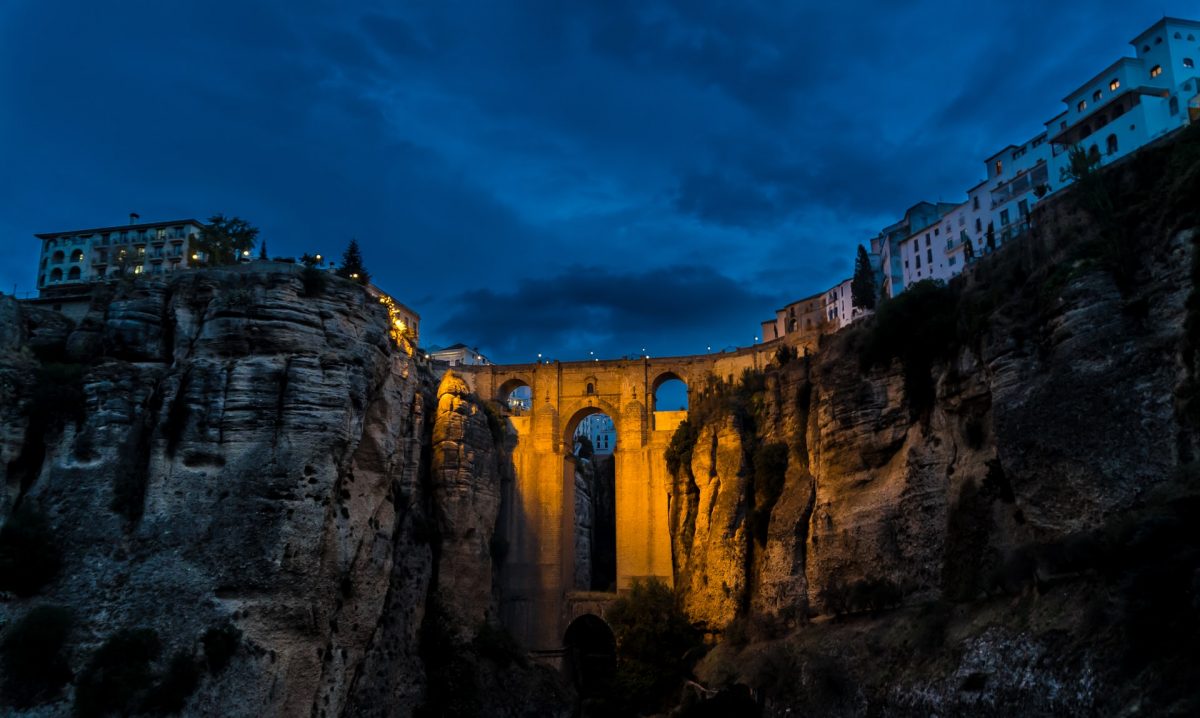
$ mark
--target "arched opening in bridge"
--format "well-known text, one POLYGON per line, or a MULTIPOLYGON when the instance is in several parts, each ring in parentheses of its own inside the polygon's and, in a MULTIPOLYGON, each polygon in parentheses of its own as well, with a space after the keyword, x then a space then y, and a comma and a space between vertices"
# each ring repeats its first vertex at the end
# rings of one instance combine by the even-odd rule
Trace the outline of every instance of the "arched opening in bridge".
POLYGON ((674 372, 666 372, 656 377, 652 385, 652 396, 653 426, 655 431, 674 431, 686 417, 689 405, 688 398, 688 388, 685 382, 674 372))
POLYGON ((570 538, 564 542, 565 584, 575 590, 616 591, 616 550, 615 451, 617 447, 617 431, 613 418, 594 406, 579 410, 567 423, 564 440, 567 450, 564 460, 564 503, 563 507, 564 535, 570 538))
POLYGON ((582 703, 587 703, 591 699, 606 697, 611 689, 616 670, 616 648, 614 634, 604 620, 592 614, 584 614, 570 623, 564 637, 564 668, 568 677, 574 685, 582 703))
POLYGON ((520 379, 511 379, 500 386, 496 399, 513 415, 522 415, 531 411, 533 398, 531 387, 524 381, 520 379))

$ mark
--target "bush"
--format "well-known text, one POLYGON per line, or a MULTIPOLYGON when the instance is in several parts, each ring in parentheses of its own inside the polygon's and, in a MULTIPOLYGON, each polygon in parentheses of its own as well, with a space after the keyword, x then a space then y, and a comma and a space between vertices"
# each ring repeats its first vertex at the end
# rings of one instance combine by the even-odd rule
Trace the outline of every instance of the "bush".
POLYGON ((113 635, 96 651, 79 677, 75 698, 75 712, 84 718, 104 716, 111 713, 131 713, 137 710, 154 680, 151 664, 159 655, 161 646, 157 633, 148 629, 125 629, 113 635))
POLYGON ((914 284, 899 295, 880 304, 861 349, 860 364, 864 370, 899 359, 903 366, 905 391, 913 417, 925 414, 932 408, 935 396, 931 372, 934 362, 947 359, 958 345, 958 293, 939 282, 925 280, 914 284))
POLYGON ((69 666, 66 644, 73 624, 73 615, 68 609, 51 606, 40 606, 32 610, 8 629, 0 646, 0 664, 3 668, 3 682, 0 686, 0 692, 8 705, 18 708, 24 708, 54 700, 72 676, 69 666))
POLYGON ((178 713, 184 708, 187 699, 195 690, 201 676, 201 668, 193 657, 190 651, 180 650, 173 655, 165 674, 150 690, 142 708, 149 712, 163 714, 178 713))
POLYGON ((673 475, 678 476, 680 471, 685 467, 690 467, 692 456, 699 434, 699 424, 688 419, 684 419, 678 426, 674 433, 665 453, 666 464, 669 472, 673 475))
POLYGON ((225 624, 221 626, 210 628, 205 632, 201 640, 207 665, 209 672, 215 675, 220 674, 228 665, 240 644, 241 636, 241 631, 231 624, 225 624))
POLYGON ((55 578, 61 566, 61 554, 44 513, 25 501, 13 512, 0 530, 0 590, 10 591, 21 596, 31 596, 55 578))
POLYGON ((686 656, 701 645, 701 637, 677 605, 674 592, 659 580, 635 580, 628 593, 620 596, 610 607, 607 617, 617 641, 618 663, 613 694, 625 703, 626 713, 658 711, 670 703, 682 679, 687 676, 686 656))
POLYGON ((301 270, 301 279, 303 286, 303 295, 306 297, 314 297, 319 296, 324 293, 327 287, 328 279, 325 272, 315 266, 307 265, 301 270))

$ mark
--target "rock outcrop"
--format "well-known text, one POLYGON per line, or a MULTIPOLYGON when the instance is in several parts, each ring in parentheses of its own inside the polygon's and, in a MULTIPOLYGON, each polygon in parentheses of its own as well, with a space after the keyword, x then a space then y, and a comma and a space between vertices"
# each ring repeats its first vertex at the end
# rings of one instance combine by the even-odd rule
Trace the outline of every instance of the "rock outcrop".
MULTIPOLYGON (((489 544, 498 512, 500 455, 481 407, 451 375, 438 387, 430 368, 391 343, 385 309, 355 284, 333 279, 313 297, 297 274, 275 264, 245 271, 198 271, 99 290, 89 315, 77 326, 56 313, 0 300, 0 519, 10 515, 17 503, 44 513, 63 562, 58 578, 31 597, 0 600, 0 626, 17 621, 36 605, 61 605, 75 610, 71 664, 78 675, 96 647, 123 628, 156 630, 165 656, 202 652, 201 637, 210 629, 230 625, 242 636, 229 668, 204 676, 183 710, 188 715, 255 716, 407 716, 428 699, 424 634, 431 596, 450 614, 458 642, 469 642, 494 610, 489 544)), ((70 713, 71 685, 57 701, 38 715, 70 713)))

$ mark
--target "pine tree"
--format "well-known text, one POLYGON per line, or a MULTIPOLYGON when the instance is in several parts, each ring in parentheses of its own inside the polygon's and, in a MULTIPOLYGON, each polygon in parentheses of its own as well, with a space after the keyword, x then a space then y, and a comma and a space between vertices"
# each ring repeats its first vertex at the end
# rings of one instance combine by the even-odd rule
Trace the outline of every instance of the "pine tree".
POLYGON ((335 273, 341 276, 364 285, 370 283, 370 274, 364 266, 361 251, 356 240, 352 239, 344 252, 340 266, 335 273))
POLYGON ((269 259, 268 255, 267 244, 265 240, 261 243, 260 248, 259 259, 265 261, 269 259))
POLYGON ((851 285, 852 301, 854 307, 867 310, 873 310, 876 305, 876 293, 875 278, 868 254, 864 246, 860 244, 857 251, 854 274, 851 285))

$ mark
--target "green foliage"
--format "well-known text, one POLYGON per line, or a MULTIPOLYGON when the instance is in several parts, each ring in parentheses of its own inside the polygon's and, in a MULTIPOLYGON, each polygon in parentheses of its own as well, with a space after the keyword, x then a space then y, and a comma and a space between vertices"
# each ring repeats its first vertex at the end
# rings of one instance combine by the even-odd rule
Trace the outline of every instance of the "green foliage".
POLYGON ((352 239, 343 254, 341 262, 336 272, 339 276, 364 285, 369 284, 371 276, 365 267, 360 249, 356 240, 352 239))
POLYGON ((71 677, 66 646, 74 621, 71 610, 53 606, 38 606, 6 630, 0 643, 0 665, 4 681, 0 685, 0 694, 7 705, 18 708, 26 708, 55 699, 71 677))
POLYGON ((195 691, 201 676, 201 667, 189 651, 181 650, 173 654, 165 673, 149 690, 143 703, 142 710, 157 714, 171 714, 180 712, 185 706, 187 698, 195 691))
POLYGON ((875 274, 870 262, 869 256, 864 246, 860 244, 857 249, 854 274, 851 284, 852 302, 854 307, 867 310, 873 310, 876 305, 878 291, 875 282, 875 274))
POLYGON ((325 271, 310 263, 306 263, 301 272, 301 278, 303 289, 303 295, 306 297, 314 297, 322 295, 326 291, 328 279, 325 271))
POLYGON ((23 502, 9 517, 0 530, 0 590, 13 592, 20 596, 32 596, 55 578, 61 566, 62 560, 61 553, 45 514, 28 502, 23 502))
POLYGON ((580 459, 591 459, 594 455, 594 448, 590 439, 585 435, 580 434, 575 436, 575 441, 579 444, 579 448, 576 454, 580 459))
POLYGON ((911 412, 915 416, 923 415, 932 408, 935 397, 931 372, 934 362, 949 358, 959 344, 958 335, 957 293, 940 282, 925 280, 914 284, 896 297, 884 301, 879 307, 861 350, 860 360, 864 370, 900 359, 904 370, 905 388, 911 412))
POLYGON ((207 670, 214 675, 218 675, 225 670, 240 644, 242 635, 240 630, 231 624, 227 623, 220 626, 209 628, 203 635, 201 639, 207 670))
POLYGON ((77 681, 74 707, 76 714, 84 718, 104 716, 113 713, 129 714, 137 710, 155 680, 151 665, 162 649, 157 633, 148 629, 126 629, 114 634, 95 652, 77 681))
POLYGON ((244 220, 237 217, 225 217, 221 212, 210 218, 194 241, 193 248, 204 254, 206 263, 210 266, 218 266, 236 263, 247 252, 253 250, 259 230, 244 220))
POLYGON ((665 452, 666 465, 670 474, 678 476, 682 468, 690 466, 695 445, 698 439, 700 426, 698 422, 694 422, 690 419, 685 419, 677 427, 665 452))
POLYGON ((673 591, 657 579, 648 581, 635 580, 628 593, 621 595, 610 607, 607 618, 617 640, 618 660, 614 694, 624 700, 631 716, 636 711, 652 712, 662 709, 677 690, 680 682, 687 674, 686 657, 701 644, 700 635, 691 625, 678 606, 673 591))
POLYGON ((479 401, 483 408, 491 435, 494 443, 497 448, 503 447, 505 444, 507 420, 499 402, 493 401, 479 401))

